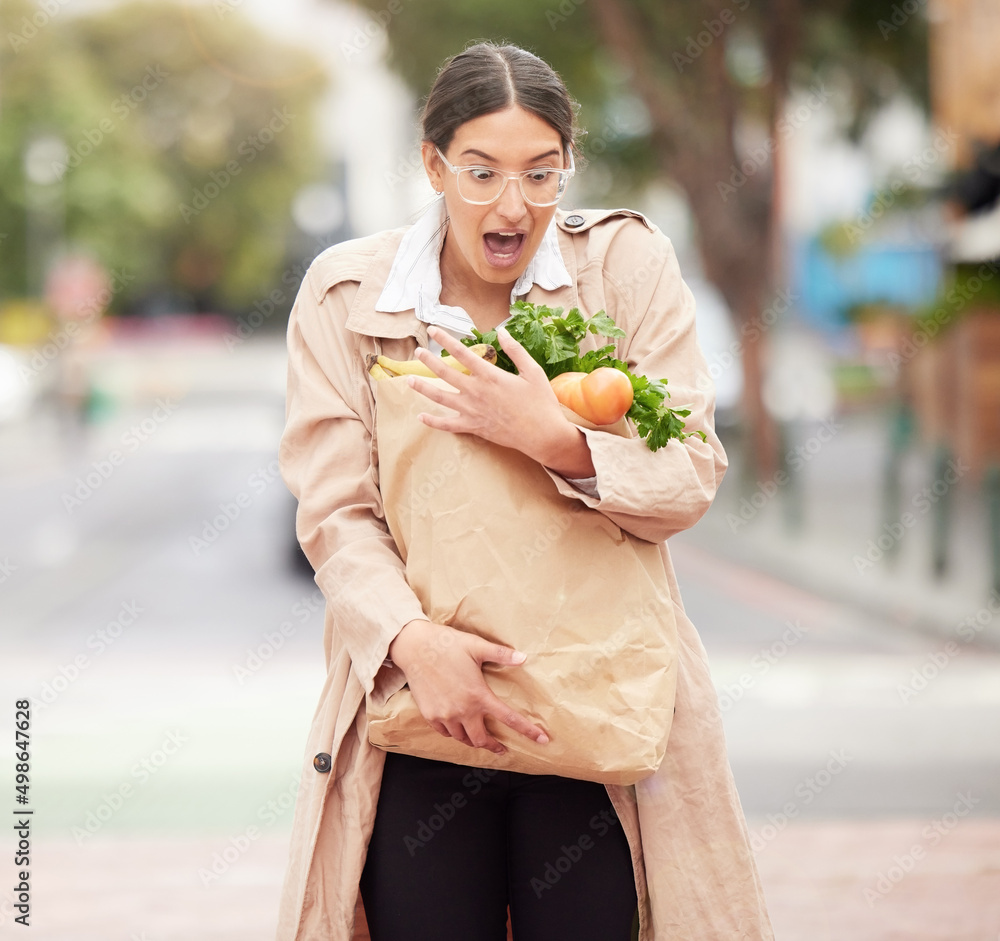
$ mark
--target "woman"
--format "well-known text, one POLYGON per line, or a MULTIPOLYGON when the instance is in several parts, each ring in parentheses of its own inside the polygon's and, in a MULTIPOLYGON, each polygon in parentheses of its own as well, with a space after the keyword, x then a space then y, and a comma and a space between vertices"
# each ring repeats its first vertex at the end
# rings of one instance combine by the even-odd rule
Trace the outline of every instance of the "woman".
POLYGON ((712 401, 704 394, 706 366, 696 344, 692 297, 681 279, 669 241, 636 212, 560 212, 556 207, 573 172, 574 107, 559 77, 543 62, 520 48, 475 44, 444 65, 423 113, 423 165, 439 197, 415 225, 336 246, 318 257, 306 275, 290 319, 287 423, 280 450, 282 474, 299 503, 297 533, 327 600, 325 642, 328 676, 310 735, 280 916, 279 941, 349 941, 359 886, 374 941, 503 939, 508 904, 515 939, 626 940, 636 922, 642 939, 763 939, 772 937, 742 815, 726 757, 717 702, 699 637, 683 612, 664 540, 695 523, 709 506, 725 468, 725 456, 712 428, 712 401), (566 420, 540 368, 501 330, 501 342, 520 370, 517 376, 490 368, 452 379, 456 397, 414 378, 415 389, 454 412, 422 419, 443 432, 470 434, 519 450, 541 463, 561 493, 603 513, 625 531, 657 544, 669 579, 680 639, 677 707, 666 758, 656 774, 631 787, 479 769, 382 752, 368 743, 364 697, 385 698, 407 683, 423 716, 437 731, 473 748, 504 750, 486 729, 486 715, 543 744, 545 730, 509 708, 486 686, 480 665, 488 661, 516 670, 524 655, 427 619, 404 578, 403 564, 386 526, 379 492, 373 392, 363 364, 368 352, 433 363, 428 345, 464 355, 456 336, 497 327, 516 298, 593 313, 604 308, 626 332, 617 350, 635 372, 669 379, 676 402, 692 405, 689 425, 708 434, 652 452, 641 442, 579 428, 566 420))

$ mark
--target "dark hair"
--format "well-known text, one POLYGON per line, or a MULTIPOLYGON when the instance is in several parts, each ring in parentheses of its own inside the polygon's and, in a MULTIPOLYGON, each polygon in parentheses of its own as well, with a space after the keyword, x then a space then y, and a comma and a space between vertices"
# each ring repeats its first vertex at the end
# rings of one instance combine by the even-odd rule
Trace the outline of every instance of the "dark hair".
POLYGON ((542 59, 517 46, 480 42, 449 59, 440 70, 427 98, 421 120, 423 138, 446 152, 458 127, 471 119, 517 105, 541 118, 558 131, 567 154, 574 144, 578 133, 576 122, 577 104, 570 96, 560 76, 542 59))

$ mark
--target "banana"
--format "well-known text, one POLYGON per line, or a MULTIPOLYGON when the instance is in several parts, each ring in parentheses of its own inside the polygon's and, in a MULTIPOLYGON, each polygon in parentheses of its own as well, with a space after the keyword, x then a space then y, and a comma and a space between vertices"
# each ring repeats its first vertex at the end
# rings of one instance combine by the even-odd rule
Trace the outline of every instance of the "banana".
POLYGON ((396 360, 383 355, 378 355, 377 364, 392 376, 413 375, 433 378, 437 375, 428 367, 417 359, 404 361, 396 360))
MULTIPOLYGON (((371 375, 376 379, 406 375, 413 375, 430 378, 436 378, 436 374, 420 360, 415 359, 404 361, 396 360, 381 354, 377 356, 370 354, 366 359, 366 365, 371 375), (376 367, 385 374, 380 376, 374 371, 376 367)), ((476 344, 468 349, 490 363, 496 363, 496 349, 490 344, 476 344)), ((441 361, 447 365, 465 374, 469 374, 469 370, 455 358, 446 354, 441 361)))
POLYGON ((377 381, 388 379, 393 376, 383 368, 378 362, 378 357, 374 354, 368 354, 366 357, 366 368, 370 375, 377 381))

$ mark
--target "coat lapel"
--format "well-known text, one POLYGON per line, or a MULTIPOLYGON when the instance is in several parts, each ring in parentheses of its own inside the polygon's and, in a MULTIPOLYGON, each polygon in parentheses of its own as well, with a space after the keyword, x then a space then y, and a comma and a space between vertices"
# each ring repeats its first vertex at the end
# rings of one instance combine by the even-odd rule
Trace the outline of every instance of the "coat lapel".
POLYGON ((427 327, 417 319, 413 309, 396 312, 378 312, 375 307, 387 279, 400 242, 405 230, 401 229, 391 233, 391 237, 387 238, 376 253, 362 279, 346 320, 346 329, 361 335, 388 339, 415 338, 420 345, 427 346, 427 327))

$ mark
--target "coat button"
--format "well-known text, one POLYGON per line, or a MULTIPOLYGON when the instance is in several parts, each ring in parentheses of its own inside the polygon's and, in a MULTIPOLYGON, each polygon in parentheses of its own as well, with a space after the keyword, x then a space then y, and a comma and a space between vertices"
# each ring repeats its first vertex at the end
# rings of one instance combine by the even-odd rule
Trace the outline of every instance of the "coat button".
POLYGON ((578 214, 569 215, 565 220, 565 225, 571 227, 578 227, 584 223, 585 221, 584 217, 578 214))
POLYGON ((327 753, 319 753, 314 757, 313 764, 317 772, 324 773, 330 772, 332 765, 331 755, 327 753))

